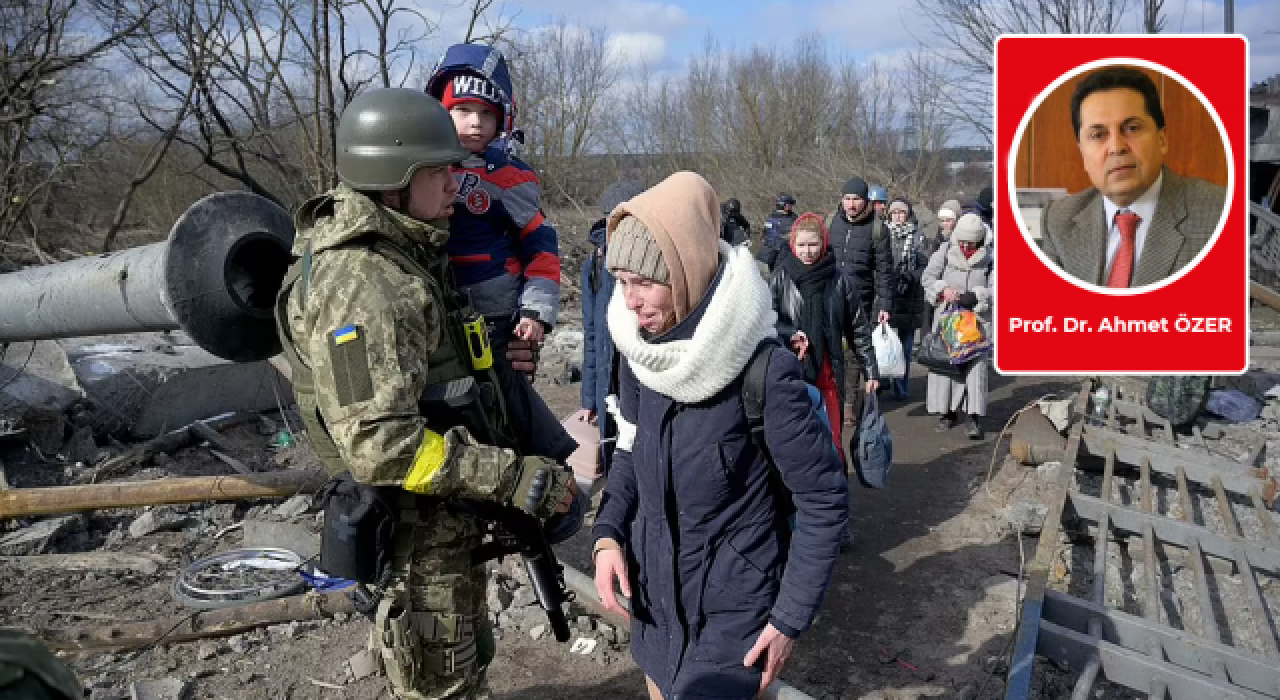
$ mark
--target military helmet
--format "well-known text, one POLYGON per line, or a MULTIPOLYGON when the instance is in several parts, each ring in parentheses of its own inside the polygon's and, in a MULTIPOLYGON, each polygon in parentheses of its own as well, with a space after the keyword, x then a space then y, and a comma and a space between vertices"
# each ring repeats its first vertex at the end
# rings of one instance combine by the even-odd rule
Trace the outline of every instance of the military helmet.
POLYGON ((873 202, 887 202, 888 198, 887 188, 882 185, 872 185, 869 189, 869 195, 868 199, 873 202))
POLYGON ((378 191, 397 190, 406 187, 418 168, 451 165, 466 159, 470 154, 460 143, 452 118, 438 100, 417 90, 398 88, 368 90, 351 102, 343 112, 336 130, 337 172, 340 180, 354 189, 378 191))

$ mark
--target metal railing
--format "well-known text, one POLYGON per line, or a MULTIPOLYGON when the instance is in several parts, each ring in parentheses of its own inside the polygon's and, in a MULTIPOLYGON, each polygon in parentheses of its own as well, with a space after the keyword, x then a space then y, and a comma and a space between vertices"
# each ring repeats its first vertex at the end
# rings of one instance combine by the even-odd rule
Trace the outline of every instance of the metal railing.
POLYGON ((1280 645, 1259 578, 1280 580, 1280 538, 1268 504, 1276 497, 1276 479, 1266 470, 1251 466, 1262 450, 1258 449, 1245 464, 1211 454, 1197 429, 1189 441, 1177 436, 1171 426, 1140 404, 1114 400, 1104 420, 1087 417, 1089 382, 1077 398, 1065 461, 1032 567, 1006 690, 1006 700, 1019 700, 1028 697, 1036 654, 1078 670, 1072 700, 1088 699, 1100 678, 1143 692, 1156 699, 1199 700, 1206 698, 1280 698, 1280 645), (1092 568, 1077 565, 1066 575, 1053 571, 1063 552, 1082 543, 1092 546, 1092 568), (1096 496, 1084 492, 1090 473, 1080 465, 1103 460, 1101 483, 1096 496), (1184 570, 1188 561, 1191 573, 1188 591, 1165 585, 1165 571, 1184 570), (1113 544, 1120 559, 1133 569, 1126 581, 1108 577, 1113 544), (1118 606, 1107 603, 1109 582, 1124 591, 1118 606), (1069 593, 1072 584, 1090 590, 1087 598, 1069 593), (1257 525, 1250 534, 1241 529, 1243 515, 1257 525), (1075 538, 1075 544, 1060 541, 1063 534, 1075 538))

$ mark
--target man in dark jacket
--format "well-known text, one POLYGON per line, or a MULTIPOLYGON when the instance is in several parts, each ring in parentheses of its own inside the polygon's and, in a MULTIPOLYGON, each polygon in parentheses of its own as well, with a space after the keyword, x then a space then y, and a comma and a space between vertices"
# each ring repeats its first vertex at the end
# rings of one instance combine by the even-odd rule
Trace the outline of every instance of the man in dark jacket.
POLYGON ((756 257, 772 271, 777 263, 777 258, 780 252, 788 247, 790 234, 797 217, 794 212, 795 198, 789 194, 783 193, 778 196, 775 209, 765 221, 761 245, 756 257))
MULTIPOLYGON (((853 177, 845 183, 839 208, 832 218, 829 228, 831 249, 841 273, 848 277, 857 291, 864 313, 872 322, 889 321, 893 298, 893 260, 888 233, 884 223, 875 213, 869 202, 867 182, 859 177, 853 177)), ((861 412, 862 385, 867 379, 865 369, 846 375, 847 396, 850 400, 844 412, 846 422, 856 422, 861 412)), ((851 366, 861 366, 855 355, 851 366)))
POLYGON ((742 214, 740 201, 735 198, 729 198, 721 207, 721 239, 733 246, 750 242, 750 224, 742 214))
POLYGON ((862 178, 854 177, 845 184, 839 209, 832 218, 830 226, 831 248, 841 272, 853 281, 868 318, 875 322, 888 320, 892 304, 893 274, 893 260, 887 233, 883 223, 868 204, 868 186, 862 178))

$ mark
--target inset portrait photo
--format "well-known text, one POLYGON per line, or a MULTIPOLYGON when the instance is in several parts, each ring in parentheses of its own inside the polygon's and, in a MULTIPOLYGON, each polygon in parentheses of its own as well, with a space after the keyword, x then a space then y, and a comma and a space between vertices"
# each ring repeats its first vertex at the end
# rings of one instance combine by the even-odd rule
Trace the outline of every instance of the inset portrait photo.
POLYGON ((1045 93, 1018 142, 1013 169, 1020 223, 1050 264, 1080 283, 1107 290, 1141 290, 1169 279, 1198 260, 1220 230, 1229 197, 1227 155, 1219 120, 1193 91, 1177 77, 1150 64, 1133 64, 1118 60, 1074 74, 1045 93))
POLYGON ((997 38, 995 56, 995 145, 996 179, 992 321, 993 367, 1006 374, 1238 374, 1248 367, 1249 254, 1247 228, 1248 42, 1240 35, 1007 35, 997 38))

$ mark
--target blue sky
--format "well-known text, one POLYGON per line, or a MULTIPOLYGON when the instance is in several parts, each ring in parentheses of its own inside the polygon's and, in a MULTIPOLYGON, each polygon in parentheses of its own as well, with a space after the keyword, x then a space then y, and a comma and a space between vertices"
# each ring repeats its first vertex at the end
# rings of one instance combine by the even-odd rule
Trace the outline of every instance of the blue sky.
MULTIPOLYGON (((658 70, 679 70, 690 57, 700 52, 707 37, 714 37, 723 49, 748 47, 757 42, 782 47, 797 37, 816 30, 825 37, 832 55, 862 60, 879 57, 889 59, 931 41, 931 22, 918 11, 913 0, 818 0, 811 2, 786 2, 778 0, 703 0, 696 2, 673 0, 597 0, 587 3, 576 0, 507 0, 505 12, 516 16, 517 27, 535 29, 561 19, 572 25, 603 27, 616 47, 634 60, 642 59, 658 70)), ((1241 0, 1236 3, 1236 28, 1251 39, 1251 79, 1256 81, 1280 72, 1280 0, 1241 0)), ((1167 32, 1222 32, 1223 4, 1201 0, 1166 0, 1167 32)), ((1125 30, 1138 31, 1140 0, 1130 0, 1125 30)), ((446 18, 443 35, 447 39, 451 22, 446 18)))

